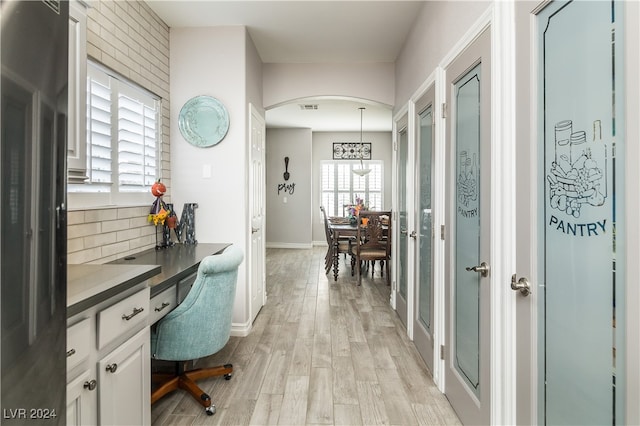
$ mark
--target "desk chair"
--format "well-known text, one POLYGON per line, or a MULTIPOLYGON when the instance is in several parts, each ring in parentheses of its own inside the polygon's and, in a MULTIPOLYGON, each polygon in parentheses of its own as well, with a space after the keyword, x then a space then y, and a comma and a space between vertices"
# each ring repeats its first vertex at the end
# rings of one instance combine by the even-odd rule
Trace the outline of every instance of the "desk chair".
POLYGON ((366 211, 360 210, 358 218, 359 224, 357 234, 355 251, 357 276, 358 285, 361 285, 362 267, 363 262, 372 262, 372 277, 375 269, 375 261, 380 261, 385 263, 386 267, 387 281, 387 285, 390 285, 389 265, 391 257, 391 211, 366 211), (388 217, 387 225, 383 225, 383 216, 388 217), (363 219, 366 219, 366 225, 363 225, 363 219))
POLYGON ((151 340, 151 352, 154 359, 170 361, 177 361, 176 374, 152 374, 152 381, 162 384, 152 392, 151 399, 152 404, 165 395, 177 389, 182 389, 190 393, 205 409, 208 415, 213 415, 216 410, 209 395, 202 391, 194 381, 215 376, 223 376, 229 381, 234 368, 230 363, 222 366, 185 371, 185 362, 209 356, 221 350, 229 340, 231 327, 232 313, 236 289, 238 267, 243 259, 243 252, 235 246, 230 246, 223 253, 206 257, 200 263, 195 283, 182 303, 158 322, 152 331, 151 340))

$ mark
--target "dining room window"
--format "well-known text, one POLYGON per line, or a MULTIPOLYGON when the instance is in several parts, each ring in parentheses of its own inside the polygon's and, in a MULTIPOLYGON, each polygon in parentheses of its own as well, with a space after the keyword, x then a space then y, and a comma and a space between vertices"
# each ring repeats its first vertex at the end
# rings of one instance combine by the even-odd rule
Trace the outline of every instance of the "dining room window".
POLYGON ((140 192, 148 193, 150 187, 160 176, 161 120, 161 101, 159 97, 98 64, 88 61, 87 72, 87 149, 86 153, 87 179, 82 183, 68 185, 69 193, 83 194, 85 198, 91 196, 98 205, 123 205, 139 202, 140 192))
POLYGON ((361 167, 359 161, 346 161, 342 160, 334 161, 328 160, 321 162, 321 205, 325 207, 328 215, 335 216, 346 216, 345 205, 354 204, 356 197, 364 199, 364 203, 372 210, 381 210, 383 206, 383 161, 375 160, 366 161, 365 166, 371 169, 370 173, 364 176, 359 176, 352 173, 352 169, 361 167))

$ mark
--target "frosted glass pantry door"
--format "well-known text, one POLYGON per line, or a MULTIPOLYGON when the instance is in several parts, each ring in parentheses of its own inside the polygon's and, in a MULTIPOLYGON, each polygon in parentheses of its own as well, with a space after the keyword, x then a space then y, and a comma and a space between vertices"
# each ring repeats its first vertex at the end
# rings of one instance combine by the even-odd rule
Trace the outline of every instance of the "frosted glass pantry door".
POLYGON ((624 199, 624 137, 622 31, 622 3, 601 1, 552 2, 537 15, 538 75, 538 237, 538 327, 538 424, 624 424, 625 402, 625 268, 623 251, 625 246, 624 199))
POLYGON ((490 302, 491 234, 491 120, 491 29, 486 29, 446 68, 447 99, 446 104, 447 150, 447 228, 445 232, 445 298, 447 341, 445 352, 446 367, 445 372, 446 394, 463 424, 490 424, 490 380, 490 302))

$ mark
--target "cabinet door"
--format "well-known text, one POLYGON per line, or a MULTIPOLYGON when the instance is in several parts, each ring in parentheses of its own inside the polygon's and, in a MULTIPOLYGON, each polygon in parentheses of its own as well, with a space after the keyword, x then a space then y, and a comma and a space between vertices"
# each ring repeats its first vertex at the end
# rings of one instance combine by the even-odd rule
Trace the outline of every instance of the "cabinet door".
POLYGON ((111 425, 143 425, 150 424, 150 359, 149 328, 147 327, 121 345, 98 363, 100 412, 99 411, 100 424, 111 425))
POLYGON ((95 374, 92 375, 92 371, 87 370, 75 379, 67 384, 67 420, 66 424, 69 426, 92 425, 97 425, 97 395, 95 378, 95 374))

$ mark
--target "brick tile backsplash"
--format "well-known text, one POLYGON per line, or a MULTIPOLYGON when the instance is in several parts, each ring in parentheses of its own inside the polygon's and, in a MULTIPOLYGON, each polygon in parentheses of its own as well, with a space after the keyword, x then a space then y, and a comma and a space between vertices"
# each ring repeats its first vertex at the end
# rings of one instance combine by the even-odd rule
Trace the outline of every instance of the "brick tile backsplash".
POLYGON ((67 226, 68 242, 67 246, 68 258, 68 263, 105 263, 138 252, 155 247, 156 242, 155 231, 161 239, 160 230, 146 220, 150 206, 123 208, 116 207, 91 210, 85 210, 69 211, 68 216, 71 224, 67 226))
MULTIPOLYGON (((88 56, 162 97, 162 130, 161 177, 168 189, 165 201, 170 202, 170 152, 168 136, 170 132, 169 65, 169 28, 151 9, 144 1, 92 0, 88 9, 87 29, 87 50, 88 56)), ((105 263, 138 252, 155 247, 156 241, 155 227, 146 220, 153 199, 150 193, 148 205, 133 207, 106 207, 98 209, 68 211, 68 263, 105 263)))

